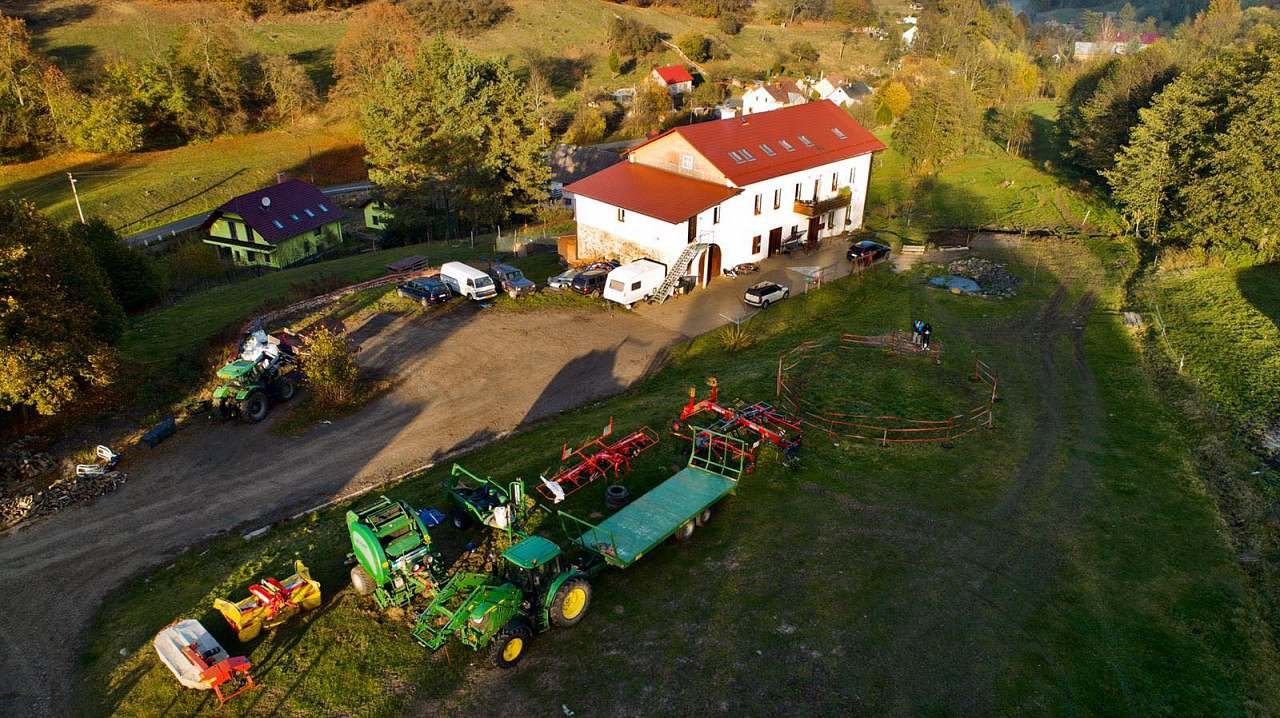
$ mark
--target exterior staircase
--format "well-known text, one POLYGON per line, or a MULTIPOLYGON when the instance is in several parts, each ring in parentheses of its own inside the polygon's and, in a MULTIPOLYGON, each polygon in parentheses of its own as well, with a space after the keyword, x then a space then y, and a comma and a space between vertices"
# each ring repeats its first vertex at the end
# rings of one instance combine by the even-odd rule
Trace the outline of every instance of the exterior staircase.
POLYGON ((663 281, 654 291, 652 295, 653 301, 660 304, 666 301, 671 295, 680 279, 685 275, 694 258, 710 247, 712 243, 699 241, 687 245, 671 266, 663 281))

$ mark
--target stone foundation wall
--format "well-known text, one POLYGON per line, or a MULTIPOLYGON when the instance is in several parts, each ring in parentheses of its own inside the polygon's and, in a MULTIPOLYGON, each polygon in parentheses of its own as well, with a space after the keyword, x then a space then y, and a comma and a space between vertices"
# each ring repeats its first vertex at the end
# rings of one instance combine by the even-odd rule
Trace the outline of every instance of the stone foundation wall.
POLYGON ((640 245, 625 238, 598 228, 579 224, 577 231, 577 256, 581 262, 614 259, 624 264, 636 260, 646 258, 664 262, 664 258, 653 248, 640 245))

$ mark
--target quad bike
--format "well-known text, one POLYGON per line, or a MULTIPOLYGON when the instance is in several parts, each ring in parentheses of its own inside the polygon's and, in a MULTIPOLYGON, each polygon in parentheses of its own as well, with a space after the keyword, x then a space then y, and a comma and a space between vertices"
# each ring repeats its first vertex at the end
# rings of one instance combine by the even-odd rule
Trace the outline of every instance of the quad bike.
POLYGON ((266 418, 272 403, 288 401, 296 392, 298 365, 297 346, 289 334, 269 335, 261 330, 251 333, 244 343, 239 357, 218 370, 217 377, 223 382, 213 393, 215 403, 224 418, 239 418, 250 423, 257 423, 266 418))

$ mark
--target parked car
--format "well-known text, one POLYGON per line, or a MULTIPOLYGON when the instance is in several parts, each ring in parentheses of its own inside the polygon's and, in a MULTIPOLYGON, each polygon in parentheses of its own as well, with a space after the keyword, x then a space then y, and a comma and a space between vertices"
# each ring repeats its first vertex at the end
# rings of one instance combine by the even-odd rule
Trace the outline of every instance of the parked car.
POLYGON ((506 293, 513 298, 536 291, 536 284, 525 277, 520 269, 507 264, 500 263, 494 265, 490 268, 489 273, 506 293))
POLYGON ((574 268, 570 268, 547 279, 547 288, 555 290, 565 289, 570 287, 574 278, 579 274, 581 270, 574 268))
POLYGON ((863 240, 852 244, 846 255, 847 259, 851 261, 860 260, 871 262, 875 262, 888 257, 891 251, 891 247, 869 240, 863 240))
POLYGON ((789 288, 772 281, 764 281, 753 285, 747 289, 744 295, 744 302, 749 305, 767 309, 771 304, 789 298, 789 288))
POLYGON ((578 273, 571 282, 571 289, 579 294, 593 296, 601 296, 609 271, 605 269, 591 269, 578 273))
POLYGON ((401 297, 418 301, 424 306, 433 306, 447 301, 452 298, 452 291, 437 277, 426 277, 411 280, 400 285, 397 289, 397 294, 401 297))
POLYGON ((483 272, 462 262, 448 262, 441 266, 440 277, 444 284, 454 293, 465 296, 477 301, 488 299, 496 296, 497 291, 493 279, 483 272))

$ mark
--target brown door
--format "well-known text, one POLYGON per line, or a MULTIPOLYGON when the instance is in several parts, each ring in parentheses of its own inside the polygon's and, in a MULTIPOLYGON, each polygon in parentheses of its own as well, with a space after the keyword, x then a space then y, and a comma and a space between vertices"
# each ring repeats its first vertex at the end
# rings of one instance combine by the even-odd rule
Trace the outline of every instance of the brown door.
POLYGON ((712 243, 704 254, 700 263, 699 282, 704 286, 708 284, 714 278, 720 275, 721 271, 721 252, 719 246, 712 243))
POLYGON ((820 227, 820 220, 817 216, 809 219, 808 226, 807 244, 812 248, 817 246, 820 227))
POLYGON ((769 235, 768 252, 768 256, 771 256, 778 252, 781 248, 783 228, 779 227, 771 230, 769 235))
POLYGON ((688 228, 688 243, 691 243, 695 242, 697 235, 697 216, 693 215, 687 222, 688 228))

